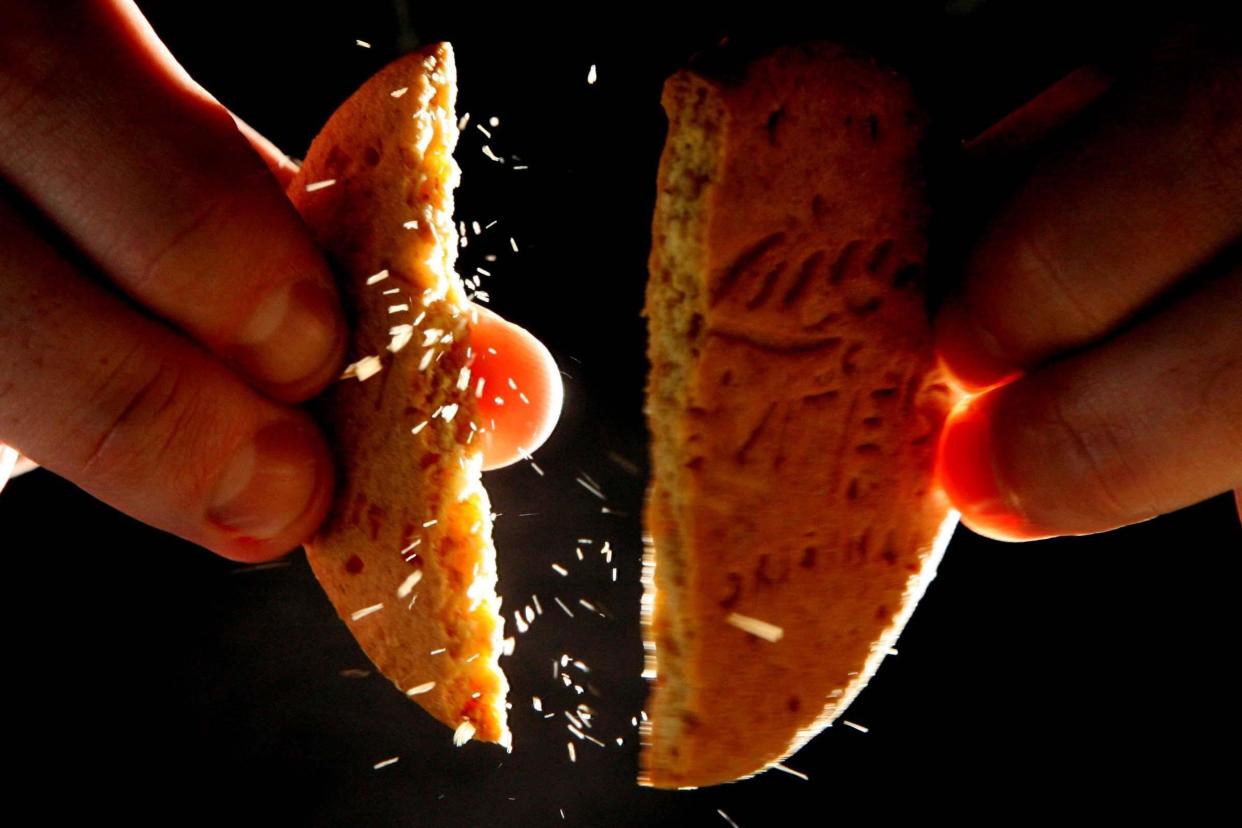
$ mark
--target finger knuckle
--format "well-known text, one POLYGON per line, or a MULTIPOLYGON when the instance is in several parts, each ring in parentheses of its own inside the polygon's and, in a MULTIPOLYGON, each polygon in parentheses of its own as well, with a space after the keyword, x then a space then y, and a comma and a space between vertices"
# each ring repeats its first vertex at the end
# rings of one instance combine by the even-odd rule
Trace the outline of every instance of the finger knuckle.
POLYGON ((1016 239, 1010 254, 1016 288, 1031 300, 1014 309, 1029 319, 1032 307, 1040 309, 1039 324, 1042 336, 1071 341, 1084 335, 1092 336, 1106 329, 1107 321, 1090 303, 1081 286, 1086 282, 1072 273, 1057 249, 1053 227, 1032 227, 1016 239))
POLYGON ((184 369, 172 360, 152 359, 146 349, 139 347, 125 355, 93 392, 87 404, 97 412, 91 419, 93 432, 84 443, 85 449, 78 473, 83 481, 105 480, 114 485, 151 485, 155 469, 175 461, 183 438, 194 433, 190 421, 194 409, 184 369))
POLYGON ((1142 479, 1133 467, 1129 448, 1134 441, 1126 425, 1102 414, 1088 395, 1071 392, 1053 395, 1047 404, 1045 421, 1050 428, 1051 437, 1048 447, 1055 462, 1065 470, 1067 491, 1062 493, 1063 498, 1073 503, 1075 510, 1084 515, 1118 524, 1148 512, 1147 507, 1137 501, 1142 495, 1132 487, 1122 485, 1121 481, 1142 479))
POLYGON ((211 237, 217 235, 229 220, 232 203, 231 195, 222 187, 209 185, 200 189, 192 203, 178 216, 171 218, 168 226, 172 229, 161 242, 145 253, 135 269, 132 289, 141 295, 156 296, 177 292, 191 280, 205 276, 196 263, 202 259, 202 251, 211 237))

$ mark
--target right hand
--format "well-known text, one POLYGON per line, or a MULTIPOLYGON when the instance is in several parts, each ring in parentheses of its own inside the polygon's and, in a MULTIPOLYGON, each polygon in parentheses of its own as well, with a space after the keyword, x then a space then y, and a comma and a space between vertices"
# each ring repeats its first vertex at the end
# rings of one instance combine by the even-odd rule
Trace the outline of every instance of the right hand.
POLYGON ((942 439, 940 478, 968 526, 995 539, 1017 540, 1104 531, 1168 512, 1242 485, 1242 257, 1237 256, 1242 238, 1242 47, 1233 28, 1205 26, 1179 28, 1113 72, 1084 66, 967 145, 980 180, 1014 182, 967 257, 963 287, 943 308, 936 325, 941 359, 963 386, 983 392, 953 414, 942 439))

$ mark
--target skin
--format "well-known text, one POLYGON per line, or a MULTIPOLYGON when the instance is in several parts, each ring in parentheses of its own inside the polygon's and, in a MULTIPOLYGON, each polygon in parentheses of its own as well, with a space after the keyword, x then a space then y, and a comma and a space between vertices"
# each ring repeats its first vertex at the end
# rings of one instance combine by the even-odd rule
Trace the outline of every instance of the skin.
MULTIPOLYGON (((235 560, 262 561, 282 554, 308 538, 325 516, 332 494, 331 456, 319 427, 298 406, 333 382, 342 370, 347 333, 331 272, 283 192, 295 166, 269 142, 237 120, 183 71, 129 0, 80 4, 70 16, 43 2, 3 2, 0 32, 0 441, 130 515, 235 560)), ((497 353, 474 371, 498 388, 512 377, 531 402, 494 411, 495 433, 483 448, 488 468, 511 463, 546 439, 560 411, 560 375, 547 349, 523 330, 485 311, 477 332, 497 353)), ((0 467, 14 459, 0 451, 0 467)))
MULTIPOLYGON (((322 390, 340 370, 346 335, 330 272, 282 192, 294 166, 274 146, 236 119, 182 70, 129 1, 82 4, 73 15, 56 14, 46 4, 0 0, 6 24, 0 28, 0 440, 127 513, 234 559, 257 561, 279 555, 310 536, 327 511, 332 475, 324 436, 297 405, 322 390)), ((1120 68, 1083 67, 968 144, 977 179, 1006 183, 966 260, 962 284, 936 320, 942 364, 974 395, 955 412, 942 438, 939 477, 969 526, 992 537, 1011 540, 1106 531, 1236 488, 1242 512, 1242 274, 1236 250, 1242 230, 1242 62, 1238 47, 1205 28, 1180 30, 1145 55, 1120 68)), ((478 332, 498 353, 474 371, 499 389, 512 377, 532 404, 494 406, 495 432, 484 450, 490 468, 511 462, 546 439, 560 410, 560 377, 549 354, 529 333, 485 313, 478 332)))
POLYGON ((1242 486, 1242 256, 1242 46, 1230 30, 1180 29, 1124 66, 1081 68, 966 146, 979 179, 1003 179, 1007 186, 968 254, 960 292, 946 303, 937 321, 937 343, 941 361, 973 396, 954 413, 941 439, 940 478, 968 526, 995 539, 1018 540, 1104 531, 1143 520, 1242 486))

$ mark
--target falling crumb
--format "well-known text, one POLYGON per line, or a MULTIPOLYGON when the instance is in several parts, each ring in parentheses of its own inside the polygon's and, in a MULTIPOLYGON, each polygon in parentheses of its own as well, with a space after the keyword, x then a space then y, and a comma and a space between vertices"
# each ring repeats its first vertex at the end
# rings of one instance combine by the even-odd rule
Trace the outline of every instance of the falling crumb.
POLYGON ((576 478, 577 482, 593 495, 602 500, 606 500, 607 498, 600 488, 587 476, 584 474, 576 478))
POLYGON ((419 229, 419 222, 416 220, 410 220, 403 223, 403 228, 408 230, 419 229))
POLYGON ((422 570, 415 570, 408 576, 403 581, 397 590, 397 596, 403 599, 409 596, 422 577, 422 570))
POLYGON ((306 192, 313 192, 330 187, 337 183, 336 179, 326 179, 306 184, 305 188, 306 192))
POLYGON ((351 614, 351 620, 356 621, 381 610, 384 606, 384 604, 380 603, 356 611, 351 614))
POLYGON ((514 253, 520 252, 518 246, 514 238, 510 236, 509 241, 512 249, 514 253))
POLYGON ((461 117, 458 122, 458 131, 464 131, 470 120, 470 113, 466 111, 461 117))
POLYGON ((436 681, 429 681, 415 686, 406 691, 406 695, 411 697, 429 692, 434 689, 436 685, 436 681))
POLYGON ((788 767, 780 763, 773 763, 770 767, 772 768, 796 777, 805 781, 809 781, 809 776, 806 774, 788 767))
POLYGON ((408 87, 403 87, 392 91, 390 94, 393 98, 400 98, 408 91, 408 87))
POLYGON ((529 625, 524 620, 518 611, 514 611, 513 615, 517 629, 520 634, 524 634, 529 630, 529 625))
POLYGON ((438 648, 430 651, 430 655, 435 655, 442 654, 447 652, 447 648, 438 648))
POLYGON ((496 155, 489 145, 484 145, 481 151, 489 159, 498 163, 504 163, 504 159, 496 155))
POLYGON ((365 678, 371 675, 371 671, 363 669, 353 668, 348 668, 339 671, 339 675, 344 678, 357 679, 365 678))
POLYGON ((500 120, 497 116, 490 117, 488 122, 490 126, 494 128, 499 126, 500 120))
POLYGON ((291 563, 289 560, 282 560, 239 567, 232 569, 230 574, 243 574, 290 567, 291 563))
POLYGON ((452 420, 455 416, 459 409, 459 405, 456 403, 451 403, 444 406, 441 412, 442 418, 447 422, 452 420))
POLYGON ((578 603, 589 611, 598 613, 599 611, 596 607, 585 599, 578 599, 578 603))
POLYGON ((456 729, 453 736, 453 741, 454 745, 460 747, 473 738, 476 730, 474 724, 469 721, 463 721, 456 729))
POLYGON ((534 617, 535 619, 535 614, 533 610, 529 605, 524 608, 524 614, 525 618, 528 623, 533 623, 534 617))
POLYGON ((848 720, 842 720, 842 724, 848 727, 850 727, 863 733, 869 733, 869 728, 858 724, 848 720))
POLYGON ((428 425, 429 421, 425 420, 415 426, 411 429, 411 433, 417 434, 421 431, 428 425))
POLYGON ((396 763, 399 761, 399 756, 395 756, 381 761, 374 764, 373 769, 378 770, 396 763))
POLYGON ((498 406, 504 406, 504 399, 499 396, 495 396, 493 402, 498 406))
POLYGON ((392 338, 386 349, 392 353, 398 353, 406 347, 412 339, 413 335, 413 326, 399 326, 403 329, 398 330, 392 334, 392 338))
POLYGON ((532 602, 538 615, 542 615, 543 611, 537 595, 532 594, 532 602))
POLYGON ((885 653, 886 656, 896 656, 899 654, 897 649, 893 648, 888 648, 885 653))
POLYGON ((777 642, 783 637, 783 629, 776 625, 757 619, 737 613, 730 613, 726 618, 726 622, 748 633, 773 643, 777 642))
POLYGON ((584 555, 580 547, 576 547, 575 552, 577 557, 580 561, 584 560, 584 555))
POLYGON ((524 392, 519 392, 518 396, 521 401, 525 404, 530 405, 530 400, 524 392))
POLYGON ((738 824, 731 818, 721 809, 717 809, 717 813, 726 821, 731 828, 739 828, 738 824))
POLYGON ((542 699, 538 696, 532 696, 532 705, 533 709, 537 712, 543 712, 542 699))
POLYGON ((356 39, 355 42, 358 47, 370 49, 372 45, 368 42, 360 39, 356 39))
POLYGON ((588 70, 587 79, 587 83, 590 85, 594 85, 598 78, 597 69, 595 64, 592 64, 588 70))
POLYGON ((551 568, 563 577, 565 577, 569 574, 567 569, 558 563, 552 563, 551 568))
POLYGON ((511 656, 514 654, 516 647, 516 638, 511 636, 503 639, 502 646, 502 654, 507 657, 511 656))
POLYGON ((574 614, 564 602, 558 597, 554 597, 555 602, 570 618, 574 618, 574 614))
POLYGON ((439 520, 433 519, 426 521, 422 524, 423 528, 428 528, 437 524, 439 520))
POLYGON ((391 314, 407 311, 411 308, 409 305, 405 303, 393 305, 388 307, 388 313, 391 314))
POLYGON ((572 742, 567 742, 567 751, 571 762, 576 762, 576 753, 575 748, 572 742))

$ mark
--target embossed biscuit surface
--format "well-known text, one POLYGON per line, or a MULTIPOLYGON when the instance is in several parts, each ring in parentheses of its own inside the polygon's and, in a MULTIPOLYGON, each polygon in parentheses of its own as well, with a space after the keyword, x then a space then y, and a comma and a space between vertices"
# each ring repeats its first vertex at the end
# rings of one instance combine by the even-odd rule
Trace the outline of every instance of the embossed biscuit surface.
POLYGON ((935 368, 923 290, 927 215, 920 156, 925 120, 904 80, 868 59, 828 44, 772 51, 723 76, 686 70, 667 81, 663 101, 670 125, 660 169, 646 310, 650 325, 648 411, 653 437, 654 476, 647 508, 649 549, 646 616, 652 697, 643 758, 643 782, 660 787, 704 786, 748 776, 787 756, 840 713, 877 667, 931 576, 952 523, 948 502, 932 483, 936 441, 953 394, 935 368), (744 630, 748 618, 775 626, 774 642, 744 630))

